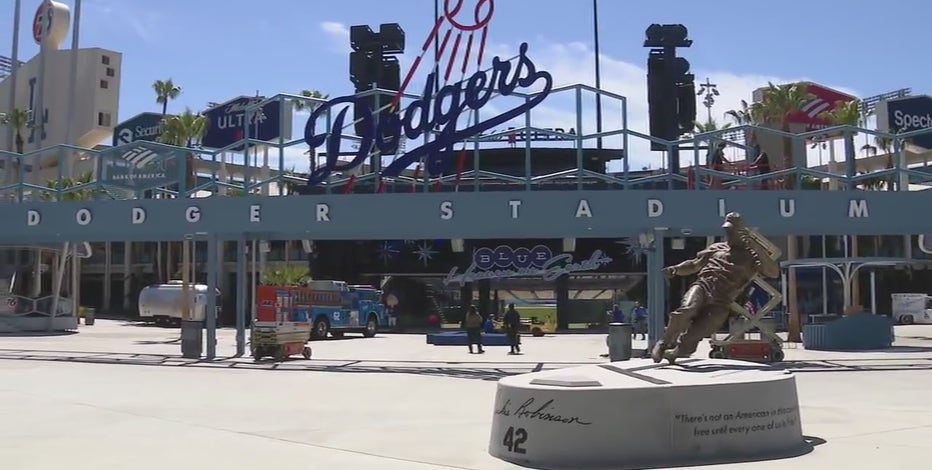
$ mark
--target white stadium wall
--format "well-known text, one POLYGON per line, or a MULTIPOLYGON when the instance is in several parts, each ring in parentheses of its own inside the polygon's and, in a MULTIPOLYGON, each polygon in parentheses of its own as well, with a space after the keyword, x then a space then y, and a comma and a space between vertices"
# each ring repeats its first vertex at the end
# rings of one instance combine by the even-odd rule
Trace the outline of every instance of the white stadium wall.
MULTIPOLYGON (((67 136, 67 127, 70 90, 69 81, 71 74, 71 50, 48 50, 46 54, 45 75, 42 101, 47 114, 44 137, 38 130, 33 132, 27 131, 24 151, 28 152, 60 144, 69 144, 85 148, 90 148, 102 141, 110 138, 114 127, 118 122, 118 117, 122 54, 98 47, 77 50, 77 74, 74 92, 74 110, 70 140, 67 136)), ((0 110, 18 109, 30 109, 37 104, 38 84, 41 56, 37 55, 18 69, 16 73, 17 82, 15 102, 12 106, 8 100, 13 77, 8 77, 0 83, 0 110)), ((7 132, 0 132, 0 149, 13 150, 12 142, 7 142, 7 132)))

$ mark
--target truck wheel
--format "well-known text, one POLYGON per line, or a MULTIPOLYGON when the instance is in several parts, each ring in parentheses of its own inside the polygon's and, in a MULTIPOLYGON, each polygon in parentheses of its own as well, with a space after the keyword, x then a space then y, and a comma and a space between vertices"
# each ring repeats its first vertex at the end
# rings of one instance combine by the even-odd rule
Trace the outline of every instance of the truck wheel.
POLYGON ((302 356, 307 360, 311 359, 312 353, 312 351, 310 347, 305 346, 302 351, 302 356))
POLYGON ((364 337, 369 338, 373 337, 376 335, 378 328, 378 319, 374 314, 370 314, 368 317, 365 329, 363 333, 364 337))
POLYGON ((772 352, 772 356, 771 361, 774 362, 781 362, 783 361, 785 356, 783 350, 778 348, 774 348, 772 352))
POLYGON ((914 319, 912 315, 902 315, 901 320, 902 324, 907 325, 913 324, 914 320, 914 319))
POLYGON ((328 319, 322 317, 315 320, 312 331, 311 336, 312 339, 326 339, 328 333, 330 329, 330 327, 328 319))

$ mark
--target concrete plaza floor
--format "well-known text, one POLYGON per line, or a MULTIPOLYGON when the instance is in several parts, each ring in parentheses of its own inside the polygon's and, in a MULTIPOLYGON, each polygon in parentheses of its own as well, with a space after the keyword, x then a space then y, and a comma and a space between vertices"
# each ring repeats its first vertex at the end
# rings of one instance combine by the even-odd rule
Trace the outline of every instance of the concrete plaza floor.
MULTIPOLYGON (((92 327, 81 326, 77 335, 0 337, 0 470, 90 469, 113 470, 304 468, 325 469, 518 469, 487 454, 496 379, 511 374, 604 361, 605 335, 570 335, 523 339, 523 356, 507 356, 505 348, 489 347, 485 355, 469 355, 464 348, 427 346, 423 335, 394 335, 313 342, 314 359, 255 364, 248 358, 229 358, 234 351, 234 331, 221 330, 218 341, 220 360, 209 362, 181 359, 177 331, 114 321, 99 321, 92 327)), ((718 466, 714 468, 781 469, 793 466, 800 469, 927 467, 932 450, 932 326, 898 326, 896 347, 886 352, 827 353, 788 348, 785 367, 796 372, 804 433, 820 442, 811 453, 793 459, 718 466)))

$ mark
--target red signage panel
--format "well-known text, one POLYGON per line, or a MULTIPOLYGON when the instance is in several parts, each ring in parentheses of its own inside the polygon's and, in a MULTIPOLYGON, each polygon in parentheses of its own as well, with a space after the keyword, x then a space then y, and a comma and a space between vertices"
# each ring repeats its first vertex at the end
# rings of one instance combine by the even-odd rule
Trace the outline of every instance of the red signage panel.
POLYGON ((792 124, 801 124, 806 125, 806 130, 809 131, 829 127, 829 124, 819 117, 822 113, 835 110, 839 102, 845 103, 858 99, 851 95, 810 82, 802 82, 799 84, 807 86, 807 90, 814 98, 804 105, 800 112, 795 113, 789 116, 788 121, 792 124))

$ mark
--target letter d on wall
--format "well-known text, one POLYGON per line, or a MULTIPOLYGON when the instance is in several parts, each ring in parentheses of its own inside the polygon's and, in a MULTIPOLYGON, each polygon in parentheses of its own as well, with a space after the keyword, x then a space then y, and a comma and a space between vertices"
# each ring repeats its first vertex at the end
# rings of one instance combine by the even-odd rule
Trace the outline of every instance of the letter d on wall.
POLYGON ((41 222, 41 216, 39 212, 35 210, 27 210, 27 226, 38 226, 41 222))
POLYGON ((663 202, 657 199, 647 199, 647 216, 653 218, 662 216, 664 211, 664 207, 663 202))
POLYGON ((131 218, 132 224, 141 224, 145 222, 147 217, 146 211, 142 208, 136 207, 132 209, 132 216, 131 218))

